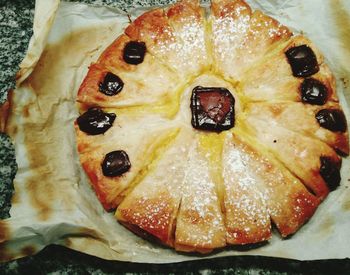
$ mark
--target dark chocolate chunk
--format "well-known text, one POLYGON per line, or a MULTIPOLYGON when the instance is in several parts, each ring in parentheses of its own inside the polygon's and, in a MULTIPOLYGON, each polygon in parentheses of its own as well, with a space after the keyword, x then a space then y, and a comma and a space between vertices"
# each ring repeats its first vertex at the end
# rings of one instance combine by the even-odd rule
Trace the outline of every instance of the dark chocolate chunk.
POLYGON ((126 152, 122 150, 116 150, 118 151, 113 151, 107 154, 106 155, 102 163, 102 170, 104 175, 110 177, 120 176, 121 175, 126 172, 130 169, 131 165, 129 158, 126 152))
POLYGON ((105 76, 103 82, 100 82, 99 85, 99 91, 103 93, 108 96, 112 96, 116 95, 121 92, 124 86, 124 84, 122 80, 116 75, 110 72, 108 72, 105 76))
POLYGON ((318 122, 320 126, 331 131, 336 132, 346 132, 347 128, 347 126, 346 119, 344 114, 341 110, 335 109, 323 109, 318 112, 317 113, 315 117, 318 122))
POLYGON ((112 113, 106 113, 101 110, 102 109, 96 108, 90 108, 89 110, 77 118, 77 123, 79 127, 80 130, 90 135, 97 135, 105 133, 113 124, 114 121, 116 117, 116 114, 112 113))
POLYGON ((193 89, 191 99, 192 122, 192 126, 197 129, 220 132, 221 131, 231 129, 234 125, 234 106, 235 100, 231 93, 227 89, 218 87, 204 87, 198 86, 193 89))
POLYGON ((319 70, 317 59, 312 49, 306 45, 301 45, 299 46, 293 47, 286 51, 285 53, 292 70, 294 76, 297 77, 307 77, 312 75, 318 72, 319 70))
POLYGON ((302 101, 313 105, 323 105, 326 103, 328 94, 328 90, 326 86, 321 82, 313 78, 306 78, 302 83, 300 87, 301 97, 302 101))
POLYGON ((332 191, 336 189, 339 185, 341 180, 340 171, 340 165, 339 165, 333 161, 332 160, 331 158, 327 157, 320 157, 320 164, 321 162, 320 170, 320 174, 327 184, 330 190, 332 191))
POLYGON ((126 63, 134 65, 137 65, 143 62, 146 50, 146 46, 144 42, 130 41, 125 46, 123 53, 123 58, 126 63))

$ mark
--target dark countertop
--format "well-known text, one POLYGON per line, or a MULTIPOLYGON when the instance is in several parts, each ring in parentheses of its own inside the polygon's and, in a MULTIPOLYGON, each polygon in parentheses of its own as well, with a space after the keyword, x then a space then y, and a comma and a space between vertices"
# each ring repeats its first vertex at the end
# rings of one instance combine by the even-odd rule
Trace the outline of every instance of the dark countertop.
MULTIPOLYGON (((350 274, 350 260, 304 261, 299 261, 265 257, 244 256, 240 257, 232 257, 164 265, 127 263, 115 261, 107 261, 68 249, 60 246, 51 245, 36 255, 5 263, 0 264, 0 274, 45 274, 50 273, 67 274, 111 274, 120 273, 167 274, 171 273, 186 274, 197 273, 204 274, 350 274)), ((34 0, 0 0, 0 103, 5 101, 8 90, 14 88, 14 76, 25 53, 32 33, 31 29, 34 12, 34 0)), ((15 160, 13 147, 9 138, 4 134, 0 134, 0 218, 8 218, 13 187, 12 182, 17 168, 15 160)), ((175 1, 162 0, 70 0, 70 2, 84 2, 90 4, 114 6, 126 11, 132 7, 165 4, 175 1)))

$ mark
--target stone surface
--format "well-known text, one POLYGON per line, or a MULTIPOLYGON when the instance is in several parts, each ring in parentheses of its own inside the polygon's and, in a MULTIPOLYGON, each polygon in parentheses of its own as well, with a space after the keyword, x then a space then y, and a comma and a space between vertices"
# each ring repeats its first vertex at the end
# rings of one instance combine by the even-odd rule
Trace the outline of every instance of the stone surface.
POLYGON ((11 205, 11 199, 14 188, 13 187, 12 181, 15 175, 17 168, 13 146, 8 136, 4 134, 0 133, 0 218, 4 219, 9 217, 9 212, 11 205))

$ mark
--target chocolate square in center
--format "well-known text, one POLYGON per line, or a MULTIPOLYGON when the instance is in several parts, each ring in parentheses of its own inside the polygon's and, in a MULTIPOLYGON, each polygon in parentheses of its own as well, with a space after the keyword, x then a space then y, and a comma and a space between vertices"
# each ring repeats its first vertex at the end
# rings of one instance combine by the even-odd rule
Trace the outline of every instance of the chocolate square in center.
POLYGON ((217 87, 204 87, 198 86, 193 89, 191 99, 192 122, 192 126, 197 129, 204 130, 219 132, 230 129, 234 126, 234 106, 235 100, 230 91, 225 88, 217 87))

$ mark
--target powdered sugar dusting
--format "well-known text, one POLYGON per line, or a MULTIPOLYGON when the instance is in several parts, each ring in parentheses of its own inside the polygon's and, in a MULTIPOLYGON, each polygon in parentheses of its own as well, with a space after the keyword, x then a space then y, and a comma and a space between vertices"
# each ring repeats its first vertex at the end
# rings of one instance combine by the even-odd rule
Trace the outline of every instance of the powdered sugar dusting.
POLYGON ((180 45, 179 50, 177 53, 177 58, 181 60, 181 64, 182 70, 186 70, 191 74, 197 75, 206 64, 208 60, 207 56, 206 47, 204 26, 203 22, 199 20, 196 16, 188 16, 190 17, 183 18, 177 22, 171 24, 174 30, 174 33, 177 39, 177 41, 180 45))
MULTIPOLYGON (((223 171, 225 190, 226 225, 229 231, 238 232, 245 232, 248 236, 250 232, 254 235, 256 231, 270 231, 270 220, 265 201, 257 186, 259 184, 259 180, 255 175, 249 164, 250 160, 248 154, 233 143, 230 139, 230 135, 228 135, 223 152, 223 171)), ((234 234, 233 237, 238 238, 238 234, 234 234)), ((242 242, 241 240, 237 240, 237 242, 242 242)))
POLYGON ((199 154, 197 146, 194 146, 190 153, 190 159, 186 171, 186 175, 184 183, 183 193, 181 206, 178 218, 176 236, 176 243, 189 244, 195 247, 216 247, 225 245, 224 236, 224 232, 223 219, 219 205, 220 205, 216 193, 215 184, 210 176, 208 161, 199 154))
POLYGON ((217 58, 220 63, 225 61, 225 60, 235 56, 235 49, 243 47, 245 38, 247 35, 249 25, 250 17, 251 16, 247 15, 238 18, 234 18, 228 17, 214 19, 212 25, 212 32, 213 46, 215 54, 218 54, 217 58))

